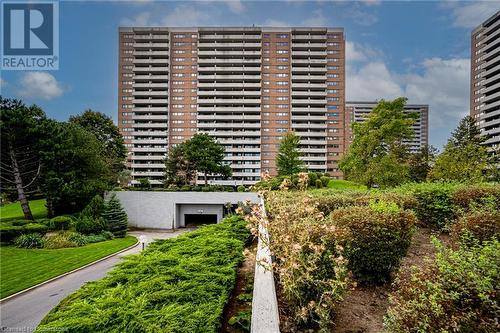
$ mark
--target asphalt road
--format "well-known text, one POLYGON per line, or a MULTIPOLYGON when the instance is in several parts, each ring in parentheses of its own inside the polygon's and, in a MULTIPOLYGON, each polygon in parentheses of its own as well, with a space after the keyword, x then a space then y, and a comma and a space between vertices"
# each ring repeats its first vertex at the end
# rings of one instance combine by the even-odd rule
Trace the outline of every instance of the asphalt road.
MULTIPOLYGON (((79 288, 87 282, 97 280, 102 278, 120 261, 123 256, 138 253, 143 249, 140 244, 133 248, 83 269, 41 286, 14 298, 0 303, 0 332, 32 332, 49 311, 59 303, 64 298, 79 288)), ((189 229, 184 229, 173 232, 135 232, 129 233, 135 236, 146 235, 149 242, 155 239, 164 239, 174 237, 184 232, 189 231, 189 229)))

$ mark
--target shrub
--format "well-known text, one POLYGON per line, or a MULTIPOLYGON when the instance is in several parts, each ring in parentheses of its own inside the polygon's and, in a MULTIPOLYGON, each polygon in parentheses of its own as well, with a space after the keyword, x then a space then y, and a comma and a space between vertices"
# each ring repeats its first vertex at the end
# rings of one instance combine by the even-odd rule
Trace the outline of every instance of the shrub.
POLYGON ((315 182, 315 187, 318 188, 322 188, 323 186, 323 184, 321 180, 319 179, 318 178, 315 182))
POLYGON ((27 234, 23 234, 17 237, 14 242, 17 247, 22 248, 42 248, 44 245, 44 240, 42 236, 40 234, 36 233, 31 233, 27 234))
POLYGON ((204 192, 210 192, 211 190, 212 189, 208 186, 203 186, 202 188, 201 186, 201 191, 204 192))
POLYGON ((471 212, 465 215, 455 224, 451 227, 451 235, 455 244, 461 243, 465 245, 470 243, 474 243, 474 240, 481 242, 487 241, 495 239, 500 240, 500 211, 496 210, 479 211, 471 212))
POLYGON ((15 220, 11 222, 12 226, 24 226, 31 223, 34 223, 34 221, 30 220, 15 220))
POLYGON ((318 177, 317 173, 313 172, 309 172, 308 175, 309 182, 309 186, 314 186, 316 185, 316 181, 318 178, 318 177))
POLYGON ((452 196, 455 186, 450 184, 434 183, 424 183, 414 188, 413 194, 417 202, 416 206, 414 210, 420 222, 433 229, 444 230, 456 219, 456 212, 452 196))
POLYGON ((275 257, 274 268, 280 292, 286 303, 285 311, 291 322, 285 324, 292 327, 287 331, 298 330, 302 325, 319 326, 325 331, 330 327, 335 312, 335 308, 348 290, 349 284, 348 272, 342 250, 337 241, 336 228, 322 220, 322 214, 316 209, 315 199, 307 195, 300 195, 296 192, 268 192, 267 201, 269 223, 263 221, 259 210, 255 206, 247 217, 248 222, 253 226, 252 231, 256 232, 258 223, 267 223, 271 240, 270 246, 272 252, 275 257))
POLYGON ((384 320, 384 325, 387 331, 396 333, 411 332, 470 332, 481 333, 498 332, 498 323, 500 274, 498 274, 498 264, 500 260, 500 243, 495 240, 484 245, 471 248, 461 248, 457 250, 446 249, 434 239, 438 251, 435 261, 423 269, 414 268, 409 272, 403 272, 399 274, 395 284, 394 292, 390 297, 390 306, 384 320))
POLYGON ((106 229, 112 232, 115 237, 123 237, 126 235, 128 224, 127 215, 116 195, 113 194, 109 200, 106 204, 105 209, 103 213, 103 217, 106 224, 106 229))
POLYGON ((46 236, 44 239, 44 248, 51 249, 68 248, 72 247, 76 247, 79 245, 78 244, 68 239, 72 233, 70 232, 60 232, 54 235, 46 236))
POLYGON ((468 211, 475 208, 487 207, 491 209, 500 210, 500 186, 476 185, 475 186, 463 187, 457 189, 453 194, 453 202, 464 211, 468 211))
POLYGON ((234 192, 234 188, 232 186, 228 186, 224 188, 224 191, 227 192, 234 192))
POLYGON ((49 228, 52 230, 68 230, 70 227, 72 220, 70 217, 66 216, 59 216, 52 218, 50 221, 49 228))
POLYGON ((348 260, 348 266, 358 281, 365 283, 380 283, 389 280, 391 272, 398 268, 401 259, 405 256, 410 245, 416 219, 413 212, 406 210, 401 210, 393 203, 384 205, 379 202, 375 207, 350 207, 337 209, 330 214, 330 222, 338 227, 338 242, 344 247, 346 256, 348 260))
POLYGON ((191 191, 192 189, 190 185, 183 185, 180 189, 180 191, 191 191))
POLYGON ((320 179, 320 180, 322 183, 323 187, 328 187, 328 185, 330 181, 330 177, 324 176, 323 175, 320 179))
POLYGON ((203 189, 199 186, 194 186, 193 189, 193 191, 199 192, 203 189))
POLYGON ((88 241, 88 237, 90 237, 90 235, 88 236, 78 233, 70 233, 72 234, 68 234, 67 239, 70 242, 74 243, 78 246, 83 246, 90 242, 88 241))
POLYGON ((104 210, 104 201, 101 195, 95 195, 86 207, 82 210, 81 214, 92 219, 97 219, 101 218, 101 216, 104 210))
POLYGON ((321 212, 326 216, 336 209, 344 207, 352 206, 357 204, 357 199, 363 194, 355 192, 337 192, 333 193, 327 192, 329 193, 322 193, 317 197, 313 197, 317 203, 317 209, 321 212))
POLYGON ((76 220, 75 225, 75 229, 78 233, 87 234, 95 234, 101 232, 101 231, 106 229, 106 225, 103 218, 99 218, 95 219, 85 215, 82 215, 76 220))
POLYGON ((243 258, 244 243, 250 237, 244 222, 240 219, 236 222, 225 222, 215 225, 209 225, 171 239, 153 242, 141 255, 129 256, 104 279, 87 284, 64 300, 43 319, 38 329, 42 331, 95 332, 109 331, 118 332, 217 332, 220 328, 225 306, 235 285, 237 269, 243 258))
POLYGON ((99 234, 101 235, 107 240, 115 239, 114 238, 114 236, 112 232, 108 231, 103 231, 99 234))
POLYGON ((0 238, 1 242, 8 243, 12 242, 18 237, 23 234, 34 233, 38 233, 42 235, 46 233, 48 229, 45 225, 37 223, 32 223, 15 226, 7 223, 2 223, 0 226, 0 238))
POLYGON ((237 188, 237 192, 246 192, 246 187, 242 185, 239 185, 237 188))

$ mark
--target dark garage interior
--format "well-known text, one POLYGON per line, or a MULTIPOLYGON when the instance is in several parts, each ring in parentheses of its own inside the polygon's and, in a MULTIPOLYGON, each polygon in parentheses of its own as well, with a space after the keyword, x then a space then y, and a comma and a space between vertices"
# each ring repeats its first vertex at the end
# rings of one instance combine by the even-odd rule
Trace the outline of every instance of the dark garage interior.
POLYGON ((217 222, 217 215, 215 214, 185 214, 185 226, 187 227, 191 227, 200 225, 205 224, 216 224, 217 222))

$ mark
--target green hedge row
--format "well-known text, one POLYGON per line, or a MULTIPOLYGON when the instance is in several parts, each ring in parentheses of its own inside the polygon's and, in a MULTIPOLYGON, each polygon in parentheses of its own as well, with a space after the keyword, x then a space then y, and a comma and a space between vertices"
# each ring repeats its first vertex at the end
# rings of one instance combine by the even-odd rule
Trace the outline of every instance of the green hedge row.
POLYGON ((250 234, 245 227, 245 223, 240 217, 230 217, 220 224, 201 227, 195 231, 170 239, 153 243, 142 254, 128 257, 104 279, 88 284, 64 300, 44 318, 37 330, 39 332, 59 330, 71 332, 217 332, 220 326, 224 307, 235 284, 237 268, 243 258, 242 252, 250 234))

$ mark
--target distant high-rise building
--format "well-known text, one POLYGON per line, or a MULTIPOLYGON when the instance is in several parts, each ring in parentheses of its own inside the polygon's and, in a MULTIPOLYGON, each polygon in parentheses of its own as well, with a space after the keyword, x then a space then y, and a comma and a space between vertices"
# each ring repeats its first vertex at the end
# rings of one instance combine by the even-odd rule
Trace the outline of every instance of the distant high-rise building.
POLYGON ((471 42, 471 76, 470 99, 470 114, 475 120, 481 131, 482 135, 489 136, 485 143, 490 149, 498 149, 500 146, 500 13, 499 11, 472 31, 471 42))
POLYGON ((260 180, 261 173, 268 171, 272 176, 277 174, 275 159, 280 140, 286 131, 294 131, 301 137, 300 146, 308 170, 324 172, 339 178, 343 176, 336 165, 344 150, 345 42, 342 28, 283 28, 264 27, 156 28, 122 27, 119 31, 119 101, 118 114, 119 126, 129 152, 129 164, 135 185, 142 178, 148 178, 152 184, 160 184, 163 178, 164 161, 169 148, 188 139, 197 132, 209 133, 225 147, 225 162, 232 167, 233 176, 229 181, 212 176, 211 183, 236 185, 253 184, 260 180))
MULTIPOLYGON (((404 110, 406 112, 418 113, 418 117, 413 125, 414 135, 413 139, 406 142, 405 143, 409 146, 410 152, 418 152, 420 148, 428 144, 428 120, 429 106, 421 104, 406 104, 404 110)), ((353 135, 351 126, 353 122, 363 122, 377 105, 377 101, 369 102, 354 102, 346 101, 345 124, 345 141, 344 145, 347 151, 348 146, 352 143, 353 135)))

